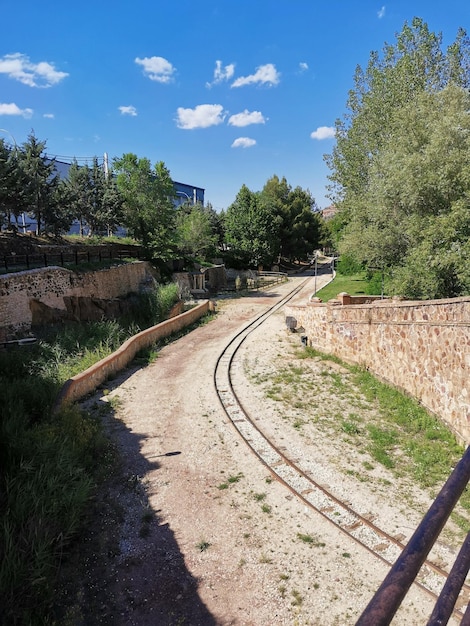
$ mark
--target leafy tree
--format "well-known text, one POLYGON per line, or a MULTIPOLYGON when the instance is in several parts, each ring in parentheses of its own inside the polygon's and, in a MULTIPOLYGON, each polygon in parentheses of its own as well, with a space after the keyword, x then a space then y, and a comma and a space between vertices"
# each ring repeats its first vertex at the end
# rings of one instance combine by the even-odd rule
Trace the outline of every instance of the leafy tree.
POLYGON ((122 223, 122 216, 123 198, 118 188, 115 180, 112 176, 108 176, 105 181, 104 193, 102 199, 102 203, 99 218, 99 224, 95 225, 97 230, 102 231, 106 231, 109 237, 122 223))
POLYGON ((354 88, 350 91, 347 103, 348 112, 343 119, 336 121, 336 145, 332 154, 325 157, 331 170, 330 179, 332 183, 330 190, 337 205, 350 207, 358 196, 367 188, 369 169, 373 161, 390 134, 389 124, 392 116, 397 109, 413 101, 417 94, 423 92, 438 92, 448 84, 453 83, 465 88, 469 86, 470 76, 469 72, 470 46, 464 31, 460 29, 456 40, 448 49, 447 55, 441 51, 442 36, 431 32, 423 20, 415 17, 410 25, 406 22, 394 45, 385 44, 382 57, 376 52, 372 53, 365 71, 358 65, 354 78, 354 88))
POLYGON ((201 206, 201 209, 208 217, 211 229, 211 233, 215 238, 215 242, 216 248, 221 248, 223 244, 225 231, 224 230, 223 212, 219 213, 212 207, 211 203, 207 203, 205 206, 201 206))
POLYGON ((153 171, 149 160, 145 158, 140 159, 134 154, 128 153, 113 160, 113 168, 117 175, 117 186, 123 198, 123 220, 131 235, 140 242, 150 258, 158 260, 168 260, 173 254, 176 247, 175 223, 176 211, 173 201, 175 196, 174 187, 169 171, 162 162, 157 163, 153 171))
POLYGON ((244 184, 237 195, 234 203, 228 207, 225 218, 226 241, 231 250, 237 254, 241 259, 254 268, 260 264, 271 264, 276 257, 277 249, 277 238, 278 222, 274 210, 261 202, 260 195, 249 190, 244 184))
POLYGON ((470 145, 470 95, 460 87, 450 86, 438 93, 423 93, 407 106, 396 111, 390 127, 393 131, 390 138, 371 168, 369 188, 363 195, 361 204, 357 203, 353 218, 343 232, 341 251, 352 255, 370 267, 393 268, 391 291, 416 298, 450 297, 470 292, 469 272, 470 196, 470 167, 468 160, 470 145))
POLYGON ((79 235, 83 236, 84 230, 91 207, 91 190, 90 171, 87 165, 80 167, 75 158, 68 171, 68 175, 66 179, 60 181, 60 186, 62 202, 68 206, 74 218, 78 220, 79 224, 79 235))
POLYGON ((106 176, 96 157, 93 160, 93 166, 90 172, 91 194, 91 203, 90 210, 87 216, 87 221, 89 228, 89 235, 106 232, 111 233, 119 224, 121 217, 122 199, 117 188, 117 185, 112 177, 106 177, 106 176))
POLYGON ((178 211, 176 222, 176 226, 178 239, 178 246, 183 255, 188 255, 194 258, 198 258, 202 260, 214 256, 217 242, 217 236, 213 233, 210 215, 200 203, 191 206, 189 211, 182 209, 178 211))
POLYGON ((315 201, 310 192, 298 187, 292 189, 284 176, 281 180, 275 175, 266 182, 261 194, 262 202, 277 214, 278 236, 277 254, 291 260, 303 260, 318 246, 321 238, 322 230, 321 221, 318 215, 314 213, 315 201))
POLYGON ((414 18, 411 25, 405 24, 394 45, 385 45, 382 57, 373 52, 365 71, 358 67, 354 79, 355 87, 349 94, 347 115, 336 123, 336 147, 326 159, 331 171, 331 192, 340 212, 334 224, 340 252, 351 256, 357 261, 393 274, 391 288, 412 297, 440 297, 468 290, 466 277, 450 250, 457 249, 462 256, 466 254, 462 232, 468 232, 465 211, 456 208, 468 205, 468 123, 468 101, 470 46, 464 31, 460 30, 456 40, 445 53, 441 50, 442 36, 431 33, 422 19, 414 18), (433 234, 437 227, 447 235, 437 241, 433 234), (438 253, 439 261, 431 262, 431 250, 438 253), (417 268, 424 273, 420 279, 417 268))

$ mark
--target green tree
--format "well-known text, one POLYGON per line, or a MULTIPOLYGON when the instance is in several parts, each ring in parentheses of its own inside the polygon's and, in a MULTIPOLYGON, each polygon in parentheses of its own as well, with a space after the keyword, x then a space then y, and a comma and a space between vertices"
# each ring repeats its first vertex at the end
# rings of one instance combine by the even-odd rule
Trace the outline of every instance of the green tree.
POLYGON ((405 295, 416 297, 438 297, 453 295, 466 289, 466 280, 449 249, 458 248, 461 255, 467 254, 460 232, 466 232, 465 212, 453 213, 455 207, 468 202, 468 171, 466 167, 468 103, 464 102, 469 85, 470 46, 464 31, 460 30, 456 40, 444 53, 441 48, 442 36, 431 33, 422 19, 414 18, 411 25, 405 24, 394 45, 385 45, 382 57, 373 52, 365 71, 358 67, 354 78, 355 88, 349 93, 347 115, 336 123, 336 145, 331 155, 325 156, 329 166, 332 198, 341 211, 335 222, 339 251, 367 265, 393 275, 391 286, 405 295), (438 225, 447 235, 439 246, 432 234, 438 225), (430 263, 431 250, 439 253, 439 262, 430 263), (417 274, 418 268, 424 273, 421 279, 417 274), (424 275, 434 271, 434 277, 424 275))
POLYGON ((405 24, 394 45, 385 44, 382 56, 377 52, 372 53, 365 71, 358 65, 354 78, 354 87, 349 93, 347 104, 348 111, 342 120, 336 120, 336 144, 331 155, 324 155, 331 172, 330 177, 332 198, 336 205, 354 209, 355 201, 368 186, 370 168, 375 157, 380 151, 390 134, 390 120, 397 109, 413 101, 416 95, 424 91, 438 92, 451 83, 465 88, 469 86, 470 46, 464 30, 459 30, 456 41, 448 48, 447 55, 441 50, 442 35, 430 32, 426 23, 422 19, 414 17, 411 24, 405 24))
POLYGON ((278 223, 275 212, 265 204, 261 202, 260 194, 251 191, 244 184, 238 193, 234 202, 228 207, 224 221, 227 243, 232 252, 239 256, 240 260, 255 268, 261 264, 270 265, 276 257, 278 241, 277 237, 278 223))
POLYGON ((157 163, 152 171, 149 159, 139 158, 134 154, 128 153, 113 160, 113 168, 117 176, 117 186, 123 198, 123 221, 132 236, 141 243, 149 258, 162 261, 168 260, 173 255, 176 248, 176 232, 175 228, 176 210, 173 201, 175 197, 174 185, 171 179, 169 171, 162 162, 157 163))
POLYGON ((197 203, 188 210, 179 210, 177 215, 176 224, 179 250, 185 255, 201 260, 205 260, 215 255, 217 240, 217 235, 213 233, 210 215, 199 202, 197 203))
POLYGON ((469 274, 470 270, 469 244, 470 224, 470 166, 468 162, 470 147, 470 97, 467 91, 459 87, 450 86, 437 93, 422 93, 410 104, 397 110, 390 125, 392 131, 389 139, 371 168, 369 187, 356 207, 353 218, 345 228, 340 246, 342 252, 352 255, 371 267, 392 268, 391 291, 413 298, 451 297, 470 292, 469 274))
POLYGON ((79 232, 80 236, 84 236, 84 229, 87 222, 87 216, 90 212, 91 208, 91 184, 89 167, 86 165, 80 167, 75 158, 69 168, 67 178, 60 181, 61 199, 62 203, 68 206, 73 216, 79 223, 79 232))
POLYGON ((55 171, 55 160, 47 158, 44 152, 46 145, 46 141, 39 141, 32 132, 22 147, 19 163, 24 179, 24 205, 29 213, 33 215, 37 222, 36 235, 43 230, 54 230, 56 221, 59 216, 56 190, 60 179, 55 171))
POLYGON ((281 180, 275 175, 267 181, 261 193, 262 202, 276 214, 278 229, 277 235, 278 239, 277 250, 279 255, 290 260, 305 260, 319 245, 322 234, 322 227, 320 217, 314 212, 315 201, 308 190, 306 191, 299 187, 292 189, 284 176, 281 180))
POLYGON ((18 218, 22 211, 21 199, 23 187, 21 183, 21 173, 18 166, 18 150, 8 146, 3 139, 0 139, 0 226, 5 224, 8 228, 12 228, 12 219, 13 217, 18 225, 18 218))

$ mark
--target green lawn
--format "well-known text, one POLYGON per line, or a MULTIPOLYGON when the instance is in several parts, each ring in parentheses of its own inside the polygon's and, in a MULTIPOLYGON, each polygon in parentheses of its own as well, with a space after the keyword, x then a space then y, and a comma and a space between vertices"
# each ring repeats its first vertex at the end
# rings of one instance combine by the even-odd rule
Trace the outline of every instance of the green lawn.
POLYGON ((337 274, 334 280, 328 285, 317 292, 317 297, 321 298, 324 303, 335 297, 341 292, 345 292, 351 295, 364 295, 367 291, 367 282, 363 273, 347 276, 341 274, 337 274))

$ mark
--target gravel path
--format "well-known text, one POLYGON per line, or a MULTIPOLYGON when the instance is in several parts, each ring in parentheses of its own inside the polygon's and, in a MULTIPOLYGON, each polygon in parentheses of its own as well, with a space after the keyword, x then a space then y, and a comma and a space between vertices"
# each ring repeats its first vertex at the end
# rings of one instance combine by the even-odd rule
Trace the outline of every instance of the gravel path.
MULTIPOLYGON (((106 404, 114 409, 103 418, 123 462, 107 483, 90 509, 88 530, 74 554, 64 564, 58 604, 61 625, 212 626, 353 625, 387 572, 388 567, 320 516, 308 510, 275 481, 242 444, 219 404, 212 378, 216 360, 227 341, 242 325, 263 311, 302 278, 293 278, 288 283, 246 298, 218 302, 218 315, 211 321, 162 349, 156 362, 144 368, 129 370, 86 402, 97 411, 106 404)), ((304 456, 329 487, 397 535, 410 535, 429 503, 429 498, 408 484, 392 484, 385 471, 375 468, 365 477, 364 459, 334 427, 335 419, 350 412, 349 400, 325 383, 325 370, 348 377, 340 367, 315 361, 301 362, 294 355, 300 344, 300 336, 287 330, 282 311, 271 316, 245 343, 237 359, 234 381, 246 407, 258 415, 265 429, 299 458, 304 456), (276 398, 276 376, 301 365, 320 386, 303 388, 302 398, 276 398)), ((414 587, 392 623, 403 625, 425 624, 434 604, 427 594, 414 587)), ((304 303, 313 289, 313 278, 297 298, 304 303)), ((319 276, 316 283, 319 289, 327 277, 319 276)), ((362 403, 362 411, 374 410, 362 403)))

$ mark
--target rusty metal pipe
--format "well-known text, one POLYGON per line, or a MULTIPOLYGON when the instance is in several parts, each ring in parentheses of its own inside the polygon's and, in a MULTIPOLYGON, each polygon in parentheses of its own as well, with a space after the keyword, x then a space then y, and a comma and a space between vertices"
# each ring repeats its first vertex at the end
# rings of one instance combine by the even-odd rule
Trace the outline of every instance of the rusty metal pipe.
POLYGON ((470 448, 467 449, 461 459, 449 477, 417 529, 389 572, 381 585, 356 623, 356 626, 385 626, 389 625, 425 560, 467 484, 470 478, 470 448))
POLYGON ((447 579, 442 589, 436 604, 429 620, 426 626, 442 626, 447 624, 455 606, 457 599, 466 577, 470 568, 470 533, 468 533, 463 543, 447 579))

